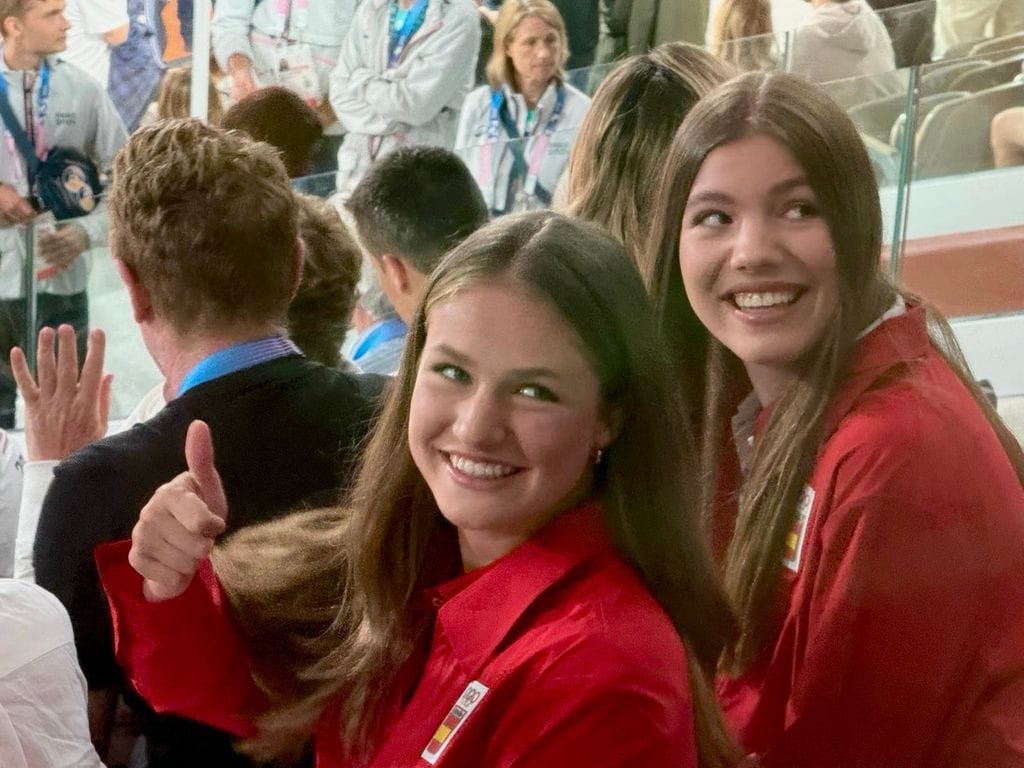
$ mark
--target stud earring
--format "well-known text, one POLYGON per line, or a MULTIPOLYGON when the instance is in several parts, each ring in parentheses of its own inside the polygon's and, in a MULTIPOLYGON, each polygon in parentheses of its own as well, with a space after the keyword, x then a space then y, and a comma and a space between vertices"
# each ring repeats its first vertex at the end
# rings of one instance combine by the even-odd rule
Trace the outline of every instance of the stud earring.
POLYGON ((595 448, 592 452, 591 458, 594 465, 599 465, 603 458, 603 449, 599 448, 595 448))

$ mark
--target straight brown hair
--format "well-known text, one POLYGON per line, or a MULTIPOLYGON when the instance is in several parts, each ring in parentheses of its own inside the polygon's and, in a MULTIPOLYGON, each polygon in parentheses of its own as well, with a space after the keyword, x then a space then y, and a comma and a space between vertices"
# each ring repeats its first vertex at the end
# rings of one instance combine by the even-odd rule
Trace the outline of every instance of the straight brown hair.
POLYGON ((409 452, 407 429, 413 387, 433 308, 459 291, 482 282, 505 281, 552 305, 577 334, 599 381, 603 402, 621 414, 621 428, 594 477, 592 494, 602 501, 606 524, 620 553, 632 564, 671 619, 689 653, 694 712, 702 767, 717 768, 734 765, 739 755, 724 726, 708 677, 735 628, 734 618, 719 585, 701 527, 698 498, 696 449, 644 285, 619 244, 596 227, 548 212, 505 217, 477 231, 445 258, 433 275, 409 332, 401 368, 366 451, 348 509, 307 514, 266 534, 257 529, 238 534, 215 553, 215 567, 237 611, 249 613, 242 631, 256 642, 259 679, 274 706, 252 746, 261 757, 275 755, 311 731, 327 700, 340 695, 342 740, 357 758, 371 753, 379 734, 375 731, 398 669, 407 661, 421 627, 410 608, 414 597, 438 575, 435 565, 440 544, 453 542, 455 531, 441 515, 409 452), (294 607, 277 614, 272 601, 284 599, 294 607), (297 662, 282 674, 280 658, 294 658, 297 662))
MULTIPOLYGON (((742 627, 738 639, 727 647, 720 666, 733 675, 746 670, 775 638, 778 617, 774 609, 787 533, 791 530, 800 498, 824 439, 826 408, 845 377, 859 333, 888 308, 900 293, 881 269, 882 221, 877 188, 864 144, 847 114, 816 86, 794 75, 755 73, 740 75, 699 102, 680 127, 667 156, 644 262, 645 278, 673 352, 682 386, 703 402, 692 415, 702 434, 703 503, 706 519, 710 519, 716 494, 719 447, 737 398, 751 389, 741 362, 701 326, 686 297, 680 271, 680 233, 683 211, 694 181, 707 155, 717 147, 754 135, 770 136, 787 149, 804 171, 829 228, 839 275, 839 297, 830 328, 802 360, 802 373, 790 391, 775 404, 740 487, 738 519, 724 561, 724 583, 742 627)), ((1024 479, 1024 453, 972 379, 941 315, 928 311, 935 346, 963 382, 992 425, 1020 477, 1024 479)))

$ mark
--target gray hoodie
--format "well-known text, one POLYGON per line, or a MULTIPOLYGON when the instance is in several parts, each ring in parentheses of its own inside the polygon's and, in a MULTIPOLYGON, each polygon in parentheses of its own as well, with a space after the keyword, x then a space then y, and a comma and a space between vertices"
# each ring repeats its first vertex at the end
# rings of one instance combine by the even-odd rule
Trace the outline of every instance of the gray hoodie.
MULTIPOLYGON (((815 8, 797 31, 793 48, 791 71, 821 83, 892 72, 895 68, 893 47, 887 31, 879 17, 864 0, 846 0, 846 2, 830 2, 815 8)), ((892 76, 865 80, 866 87, 878 81, 880 91, 890 92, 892 76)))

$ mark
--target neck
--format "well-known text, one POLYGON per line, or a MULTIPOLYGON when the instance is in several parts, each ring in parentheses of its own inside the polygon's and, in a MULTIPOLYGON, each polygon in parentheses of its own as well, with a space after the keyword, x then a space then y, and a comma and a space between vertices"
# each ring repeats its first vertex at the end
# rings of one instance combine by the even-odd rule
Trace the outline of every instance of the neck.
POLYGON ((407 10, 413 6, 415 0, 397 0, 400 7, 407 10))
POLYGON ((763 366, 755 364, 744 364, 756 396, 762 407, 772 405, 783 396, 796 380, 795 374, 789 371, 779 369, 775 367, 763 366))
POLYGON ((151 329, 147 339, 147 345, 155 362, 165 378, 164 390, 165 398, 169 401, 176 397, 182 381, 197 364, 210 355, 236 344, 262 339, 282 332, 279 326, 272 324, 263 326, 218 333, 200 334, 183 336, 170 329, 151 329))
POLYGON ((38 70, 40 67, 44 58, 43 54, 32 53, 20 50, 16 45, 8 44, 4 46, 3 55, 4 61, 7 67, 12 70, 38 70))
POLYGON ((549 82, 526 82, 520 89, 521 94, 524 98, 528 107, 532 109, 536 108, 548 86, 549 82))

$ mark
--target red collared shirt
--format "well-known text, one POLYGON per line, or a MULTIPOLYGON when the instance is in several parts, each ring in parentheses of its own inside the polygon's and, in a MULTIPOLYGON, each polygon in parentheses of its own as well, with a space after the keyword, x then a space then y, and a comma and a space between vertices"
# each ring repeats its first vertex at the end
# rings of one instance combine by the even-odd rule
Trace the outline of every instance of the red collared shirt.
MULTIPOLYGON (((383 727, 379 748, 368 765, 377 768, 424 766, 627 766, 695 768, 697 763, 685 651, 669 619, 611 544, 597 506, 586 505, 562 515, 533 538, 496 562, 438 587, 429 594, 436 611, 424 667, 404 707, 383 727)), ((136 687, 158 711, 171 711, 240 733, 250 733, 259 698, 249 681, 244 652, 227 615, 216 579, 206 566, 183 597, 163 603, 149 604, 141 596, 141 580, 126 562, 127 542, 97 551, 100 570, 114 616, 119 658, 136 687)), ((316 732, 317 766, 344 766, 335 707, 329 707, 316 732)))
POLYGON ((719 679, 718 692, 727 718, 747 748, 763 754, 767 768, 1007 768, 1024 766, 1024 490, 995 435, 976 403, 929 341, 922 307, 883 323, 860 341, 849 377, 829 408, 830 435, 819 453, 804 500, 805 522, 794 529, 780 593, 785 612, 775 643, 738 679, 719 679))

